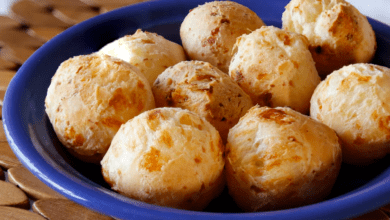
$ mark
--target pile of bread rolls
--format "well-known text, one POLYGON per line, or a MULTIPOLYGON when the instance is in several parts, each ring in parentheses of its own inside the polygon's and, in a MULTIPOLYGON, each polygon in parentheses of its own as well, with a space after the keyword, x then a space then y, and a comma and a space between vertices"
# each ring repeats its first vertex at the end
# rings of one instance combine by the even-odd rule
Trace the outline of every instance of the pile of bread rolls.
POLYGON ((189 210, 202 210, 227 186, 231 196, 243 211, 261 211, 285 209, 319 202, 329 194, 337 178, 342 162, 358 165, 373 163, 386 155, 390 149, 390 68, 369 64, 376 51, 375 34, 365 16, 345 0, 291 0, 282 16, 282 28, 266 26, 259 16, 243 5, 229 1, 217 1, 206 3, 191 10, 180 26, 181 46, 158 35, 140 30, 109 43, 96 53, 74 57, 62 63, 53 77, 45 102, 46 112, 59 139, 68 150, 80 160, 101 164, 103 177, 113 190, 131 198, 153 204, 189 210))

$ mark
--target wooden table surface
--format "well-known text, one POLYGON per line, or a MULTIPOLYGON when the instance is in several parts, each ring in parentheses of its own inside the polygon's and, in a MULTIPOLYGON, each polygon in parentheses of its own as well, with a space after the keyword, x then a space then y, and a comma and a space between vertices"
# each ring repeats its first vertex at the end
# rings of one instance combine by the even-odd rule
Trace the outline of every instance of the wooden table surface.
MULTIPOLYGON (((5 91, 10 81, 20 67, 32 53, 47 41, 71 26, 82 21, 102 13, 121 7, 146 0, 29 0, 17 0, 11 5, 8 16, 0 16, 0 120, 5 91)), ((38 219, 87 219, 96 220, 112 218, 90 210, 67 199, 47 186, 26 169, 15 156, 7 142, 2 125, 0 128, 0 219, 38 219)), ((354 219, 390 219, 390 204, 371 213, 366 214, 354 219)))

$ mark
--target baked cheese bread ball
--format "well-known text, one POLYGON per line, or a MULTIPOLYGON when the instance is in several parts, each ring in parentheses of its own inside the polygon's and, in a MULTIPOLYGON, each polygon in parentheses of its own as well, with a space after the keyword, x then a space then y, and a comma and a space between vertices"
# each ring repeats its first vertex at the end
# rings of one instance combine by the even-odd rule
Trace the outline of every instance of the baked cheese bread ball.
POLYGON ((148 80, 150 85, 151 86, 159 74, 161 74, 166 68, 186 59, 186 57, 182 46, 174 42, 170 41, 155 33, 152 33, 138 29, 133 35, 127 35, 116 40, 106 45, 98 51, 100 52, 123 60, 137 67, 145 76, 148 80))
POLYGON ((310 106, 310 99, 315 87, 319 84, 320 79, 310 52, 308 48, 309 45, 307 39, 302 35, 287 31, 271 26, 264 26, 247 35, 243 35, 237 39, 234 49, 234 53, 229 69, 229 74, 233 80, 237 82, 243 89, 246 93, 250 95, 254 104, 273 107, 282 106, 287 106, 304 114, 308 113, 310 106))
POLYGON ((106 55, 92 54, 73 57, 65 61, 60 65, 52 79, 51 83, 48 89, 45 101, 45 109, 56 134, 63 145, 74 155, 81 160, 95 163, 99 163, 109 147, 113 137, 121 125, 133 117, 145 111, 155 107, 154 98, 151 89, 147 80, 135 67, 123 61, 106 55))
POLYGON ((157 108, 138 115, 123 125, 115 136, 107 153, 101 162, 104 179, 110 184, 113 190, 131 198, 157 205, 190 210, 201 210, 206 207, 208 203, 222 191, 225 182, 223 170, 225 165, 223 156, 224 148, 222 141, 216 129, 207 121, 193 112, 178 108, 157 108))
POLYGON ((306 205, 320 201, 329 194, 338 175, 341 164, 342 154, 337 135, 334 131, 325 125, 287 107, 280 107, 274 108, 253 106, 230 131, 226 148, 226 175, 229 192, 239 207, 246 211, 264 211, 291 208, 306 205))
POLYGON ((343 161, 347 163, 359 165, 371 163, 385 156, 390 150, 390 107, 388 103, 390 102, 390 69, 386 67, 370 64, 353 64, 344 67, 330 74, 316 89, 311 100, 311 104, 310 113, 311 117, 327 125, 335 130, 342 141, 343 157, 343 161))
POLYGON ((232 54, 232 48, 237 38, 243 34, 246 34, 264 25, 263 21, 250 9, 240 4, 229 1, 213 1, 199 6, 191 10, 182 23, 180 29, 180 35, 183 46, 189 58, 193 60, 200 60, 209 62, 227 74, 232 54))
POLYGON ((299 33, 304 35, 309 39, 311 52, 320 76, 325 76, 335 70, 337 70, 345 65, 356 63, 365 63, 371 61, 376 51, 376 40, 374 32, 366 17, 359 12, 356 8, 349 3, 343 0, 322 0, 318 1, 308 0, 292 0, 285 8, 282 18, 283 29, 299 33))
POLYGON ((156 107, 180 107, 195 112, 208 120, 219 132, 224 142, 226 142, 228 131, 232 127, 238 122, 239 118, 245 114, 249 108, 253 106, 251 99, 229 76, 207 62, 199 61, 183 61, 167 69, 158 77, 153 86, 152 89, 156 102, 156 107))

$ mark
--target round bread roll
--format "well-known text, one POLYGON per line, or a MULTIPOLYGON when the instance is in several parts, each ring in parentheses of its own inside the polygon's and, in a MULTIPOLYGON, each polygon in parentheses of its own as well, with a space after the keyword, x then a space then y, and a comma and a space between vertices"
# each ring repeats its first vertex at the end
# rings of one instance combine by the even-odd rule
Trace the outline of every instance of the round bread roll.
POLYGON ((65 61, 60 65, 52 79, 51 83, 48 89, 45 101, 46 112, 60 141, 73 155, 82 160, 88 162, 99 163, 110 145, 112 138, 118 130, 121 124, 126 122, 133 117, 145 111, 155 107, 154 98, 148 82, 138 69, 123 61, 106 55, 92 54, 73 57, 65 61))
POLYGON ((320 1, 306 0, 291 0, 289 4, 285 7, 285 11, 282 16, 283 29, 299 33, 304 35, 309 39, 311 52, 320 76, 324 77, 331 72, 349 64, 370 62, 375 54, 376 48, 376 40, 374 32, 366 17, 359 12, 354 6, 343 0, 324 0, 320 1))
POLYGON ((239 118, 245 114, 249 108, 253 106, 251 99, 229 76, 209 63, 201 61, 183 61, 166 70, 158 77, 153 86, 152 89, 156 102, 156 107, 180 107, 195 112, 208 120, 219 132, 225 144, 229 129, 238 122, 239 118))
POLYGON ((343 162, 351 164, 362 165, 371 163, 385 156, 390 150, 390 107, 388 103, 390 103, 390 69, 386 67, 370 64, 352 64, 330 74, 316 89, 311 100, 311 104, 310 113, 311 117, 325 124, 334 129, 342 141, 343 157, 343 162))
POLYGON ((184 49, 189 57, 189 59, 207 61, 227 74, 228 70, 232 54, 232 48, 237 38, 243 34, 246 34, 264 25, 263 21, 252 11, 248 8, 240 4, 229 1, 214 1, 199 6, 191 11, 185 18, 180 28, 180 35, 184 49))
POLYGON ((157 108, 141 114, 124 124, 115 136, 107 153, 101 162, 104 179, 111 185, 112 189, 126 196, 152 204, 190 210, 201 210, 206 207, 208 203, 222 191, 225 182, 223 170, 224 166, 224 160, 223 155, 224 147, 217 131, 211 124, 201 117, 190 111, 178 108, 157 108))
POLYGON ((333 130, 323 124, 318 122, 287 107, 280 107, 274 108, 254 106, 240 120, 237 125, 230 130, 226 147, 226 174, 229 193, 234 199, 239 207, 246 211, 264 211, 291 208, 318 202, 329 194, 339 173, 342 155, 337 135, 333 130))
POLYGON ((154 33, 144 32, 139 29, 132 35, 127 35, 116 40, 108 44, 99 50, 99 53, 106 54, 123 60, 137 67, 148 80, 151 87, 157 77, 157 76, 163 72, 166 68, 186 59, 186 57, 183 48, 178 44, 168 40, 161 36, 154 33))
POLYGON ((265 26, 247 35, 243 35, 237 39, 234 49, 235 53, 229 68, 229 74, 233 80, 237 82, 252 99, 253 103, 262 106, 278 107, 279 106, 287 106, 304 114, 308 113, 310 106, 310 99, 313 92, 316 87, 320 82, 320 78, 316 70, 314 62, 308 48, 309 45, 307 39, 302 35, 287 31, 271 26, 265 26))

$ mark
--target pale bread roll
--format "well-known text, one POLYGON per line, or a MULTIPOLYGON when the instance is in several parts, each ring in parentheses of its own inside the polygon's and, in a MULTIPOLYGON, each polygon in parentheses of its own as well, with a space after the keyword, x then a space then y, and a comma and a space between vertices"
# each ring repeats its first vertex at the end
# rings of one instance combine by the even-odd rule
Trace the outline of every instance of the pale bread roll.
POLYGON ((223 156, 224 148, 220 136, 214 127, 203 118, 192 112, 178 108, 156 108, 139 115, 123 125, 115 136, 107 153, 101 162, 104 179, 111 185, 112 189, 126 196, 148 203, 182 209, 195 210, 201 210, 206 207, 209 202, 222 191, 225 182, 223 170, 224 166, 224 160, 223 156))
POLYGON ((174 42, 170 41, 155 33, 152 33, 138 29, 133 35, 127 35, 116 40, 106 45, 98 51, 100 52, 123 60, 137 67, 148 80, 151 87, 157 77, 167 68, 181 61, 187 60, 182 46, 174 42))
POLYGON ((295 110, 305 114, 309 112, 311 96, 315 88, 320 83, 320 78, 316 70, 315 65, 308 47, 308 40, 302 35, 287 31, 271 26, 264 26, 247 35, 243 35, 237 39, 234 49, 235 53, 229 68, 229 74, 233 80, 237 82, 242 87, 245 92, 251 96, 253 103, 262 106, 278 107, 279 106, 288 106, 295 110))
POLYGON ((229 193, 244 211, 264 211, 291 208, 318 202, 325 198, 330 192, 338 175, 341 164, 341 150, 336 133, 325 125, 286 107, 273 108, 254 106, 240 120, 237 125, 230 130, 226 147, 226 174, 229 193))
POLYGON ((264 25, 263 21, 250 9, 240 4, 229 1, 213 1, 199 6, 191 10, 182 23, 180 29, 180 35, 183 46, 189 58, 193 60, 200 60, 209 62, 227 74, 232 54, 232 48, 237 38, 243 34, 247 34, 256 29, 264 25))
POLYGON ((106 152, 114 135, 117 131, 121 124, 144 111, 155 107, 154 98, 148 82, 144 76, 133 66, 121 60, 106 55, 93 54, 77 56, 69 59, 61 64, 53 77, 47 92, 45 103, 46 112, 61 143, 73 154, 80 159, 89 162, 99 163, 106 152))
POLYGON ((346 1, 342 0, 322 0, 318 1, 308 0, 292 0, 285 8, 282 18, 283 29, 299 33, 304 35, 309 39, 311 52, 320 76, 324 77, 331 72, 349 64, 356 63, 365 63, 371 61, 376 51, 376 40, 374 32, 366 17, 359 12, 355 7, 346 1))
POLYGON ((249 108, 253 106, 251 99, 229 76, 209 63, 201 61, 183 61, 166 70, 158 77, 153 86, 152 89, 156 102, 156 107, 180 107, 195 112, 203 117, 211 123, 219 132, 224 142, 226 142, 228 131, 232 127, 238 122, 239 118, 245 114, 249 108))
POLYGON ((316 89, 311 100, 311 117, 327 125, 335 130, 342 141, 343 155, 343 161, 350 164, 366 164, 371 163, 385 156, 390 150, 390 69, 386 67, 370 64, 352 64, 330 74, 316 89))

